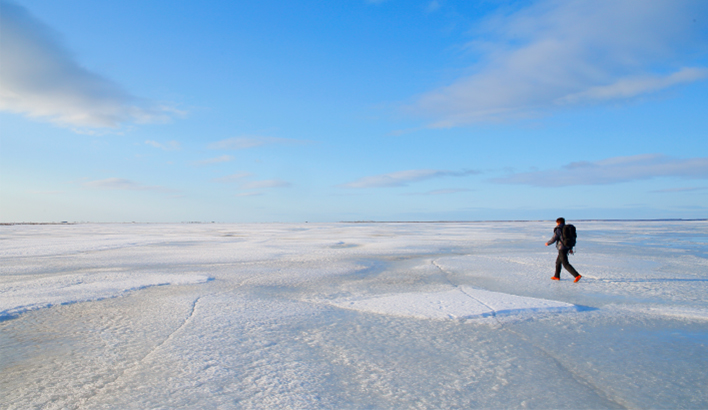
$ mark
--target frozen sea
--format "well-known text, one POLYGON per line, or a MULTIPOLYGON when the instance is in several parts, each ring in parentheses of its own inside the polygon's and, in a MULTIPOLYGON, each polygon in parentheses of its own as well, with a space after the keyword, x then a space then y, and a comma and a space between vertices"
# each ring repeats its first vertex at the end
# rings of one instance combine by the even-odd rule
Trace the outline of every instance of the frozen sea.
POLYGON ((575 222, 579 235, 577 251, 570 261, 584 277, 576 284, 565 270, 559 283, 552 280, 556 250, 543 244, 551 237, 553 222, 344 224, 122 224, 24 225, 0 226, 0 409, 432 409, 449 408, 708 408, 708 221, 631 222, 575 222))

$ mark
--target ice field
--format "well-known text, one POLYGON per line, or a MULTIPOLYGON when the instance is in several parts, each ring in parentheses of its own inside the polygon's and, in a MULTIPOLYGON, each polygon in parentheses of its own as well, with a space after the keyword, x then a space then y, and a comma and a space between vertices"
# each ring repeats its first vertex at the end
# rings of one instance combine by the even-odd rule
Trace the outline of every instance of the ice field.
POLYGON ((576 284, 564 270, 560 282, 551 281, 557 250, 543 245, 552 235, 554 222, 349 224, 131 224, 23 225, 0 226, 0 409, 150 409, 155 408, 260 409, 615 408, 708 408, 708 222, 571 222, 578 228, 578 251, 569 260, 584 277, 576 284))

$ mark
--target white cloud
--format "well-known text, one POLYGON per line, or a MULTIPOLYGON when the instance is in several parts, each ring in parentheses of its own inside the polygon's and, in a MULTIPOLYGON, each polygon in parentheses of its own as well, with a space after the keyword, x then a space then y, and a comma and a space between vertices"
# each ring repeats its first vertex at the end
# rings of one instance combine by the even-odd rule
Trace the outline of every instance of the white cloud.
POLYGON ((42 195, 56 195, 63 194, 66 192, 64 191, 57 190, 51 191, 45 191, 33 190, 29 190, 28 193, 42 195))
POLYGON ((708 158, 677 159, 658 154, 648 154, 626 157, 616 157, 594 162, 576 162, 566 165, 559 169, 514 174, 506 177, 493 179, 493 182, 508 184, 519 184, 548 187, 554 187, 578 185, 598 185, 618 183, 662 177, 672 177, 698 179, 708 179, 708 158))
POLYGON ((240 187, 243 189, 254 189, 275 188, 282 188, 289 187, 292 185, 285 181, 274 179, 270 179, 272 180, 267 180, 255 181, 244 184, 240 187))
POLYGON ((690 192, 703 191, 708 190, 708 187, 684 187, 680 188, 672 188, 652 191, 650 192, 657 193, 677 193, 690 192))
POLYGON ((181 144, 177 141, 173 140, 163 144, 155 141, 150 140, 146 140, 145 143, 147 145, 153 146, 153 147, 168 151, 178 150, 181 149, 181 144))
POLYGON ((110 178, 106 179, 84 182, 83 187, 91 189, 114 190, 150 191, 166 193, 171 193, 175 192, 174 190, 160 186, 146 186, 127 179, 117 178, 110 178))
POLYGON ((241 172, 243 173, 239 173, 213 179, 212 181, 214 182, 225 183, 232 183, 241 181, 245 178, 252 176, 252 174, 247 172, 241 172))
POLYGON ((498 15, 488 19, 478 28, 477 39, 469 46, 480 54, 480 61, 473 69, 473 73, 446 86, 423 95, 408 109, 434 119, 433 127, 448 127, 483 121, 496 121, 530 116, 563 106, 630 98, 708 77, 708 69, 690 60, 704 47, 694 22, 695 17, 708 18, 708 2, 688 0, 542 0, 507 15, 498 15))
POLYGON ((412 170, 402 171, 379 175, 361 178, 355 181, 341 185, 341 187, 348 188, 362 188, 385 187, 400 187, 408 185, 410 183, 430 179, 451 176, 465 176, 480 173, 477 171, 469 171, 457 172, 438 170, 423 169, 421 170, 412 170))
POLYGON ((647 75, 640 75, 628 78, 622 78, 618 80, 613 84, 591 87, 579 93, 568 95, 558 100, 561 103, 573 103, 585 101, 618 99, 623 98, 630 98, 645 93, 660 90, 675 85, 697 81, 708 77, 708 69, 702 68, 684 68, 667 76, 647 75))
POLYGON ((259 136, 242 136, 227 139, 212 143, 208 145, 208 149, 223 150, 241 150, 266 145, 281 144, 292 145, 309 143, 309 141, 282 138, 259 136))
MULTIPOLYGON (((246 181, 246 179, 255 176, 251 173, 246 172, 243 172, 212 179, 212 182, 225 183, 234 183, 238 184, 240 190, 259 190, 277 188, 285 188, 290 187, 293 185, 286 181, 275 179, 251 181, 246 181)), ((240 196, 251 196, 262 195, 264 192, 244 192, 237 195, 240 196)))
POLYGON ((229 155, 221 155, 223 156, 203 160, 197 161, 192 162, 193 165, 199 166, 210 165, 220 163, 229 162, 231 161, 235 158, 229 155))
POLYGON ((441 6, 440 2, 436 0, 433 0, 429 2, 426 8, 426 12, 431 13, 437 11, 441 8, 441 6))
POLYGON ((428 196, 445 195, 454 194, 464 192, 471 192, 471 189, 452 188, 450 189, 442 189, 434 190, 422 193, 409 193, 404 195, 428 196))
POLYGON ((46 119, 59 126, 97 128, 117 128, 126 123, 143 123, 167 120, 178 111, 168 107, 161 107, 131 95, 114 82, 82 67, 60 41, 57 33, 34 17, 22 6, 3 0, 0 4, 0 29, 2 33, 2 69, 0 73, 0 110, 24 114, 29 117, 46 119))

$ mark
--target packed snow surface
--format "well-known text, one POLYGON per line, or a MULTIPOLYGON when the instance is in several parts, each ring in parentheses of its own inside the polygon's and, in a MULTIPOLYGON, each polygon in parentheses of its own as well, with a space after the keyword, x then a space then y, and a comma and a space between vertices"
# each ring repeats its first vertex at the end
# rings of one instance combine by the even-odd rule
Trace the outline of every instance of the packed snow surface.
POLYGON ((708 399, 708 224, 704 221, 648 222, 578 222, 578 249, 570 261, 584 277, 576 284, 564 270, 560 282, 552 281, 556 250, 543 244, 551 237, 553 222, 352 224, 133 224, 21 225, 0 227, 0 409, 135 409, 158 408, 318 409, 345 408, 707 408, 708 399))
POLYGON ((535 298, 521 297, 503 293, 486 291, 465 286, 460 286, 452 290, 430 293, 403 293, 349 301, 339 301, 332 303, 340 307, 388 315, 418 318, 423 319, 450 319, 484 317, 520 313, 545 312, 559 312, 571 310, 575 308, 572 304, 535 298))
POLYGON ((139 276, 133 275, 128 272, 114 271, 107 272, 95 272, 91 274, 70 274, 47 277, 39 279, 4 283, 0 284, 0 319, 9 316, 13 316, 26 311, 56 305, 90 301, 119 296, 125 292, 145 288, 151 286, 200 283, 206 282, 210 278, 202 275, 184 275, 148 274, 139 276))

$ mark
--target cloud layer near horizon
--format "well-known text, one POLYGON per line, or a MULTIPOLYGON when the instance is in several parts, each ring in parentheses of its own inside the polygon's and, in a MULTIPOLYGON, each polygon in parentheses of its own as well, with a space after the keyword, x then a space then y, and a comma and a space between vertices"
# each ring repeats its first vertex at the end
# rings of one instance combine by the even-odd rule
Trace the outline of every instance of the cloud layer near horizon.
POLYGON ((74 57, 58 39, 59 34, 34 17, 22 6, 6 1, 0 1, 0 26, 2 33, 3 62, 0 72, 0 110, 24 114, 29 117, 46 119, 57 125, 73 127, 104 128, 117 128, 126 123, 142 123, 168 120, 177 111, 166 107, 158 107, 127 92, 114 82, 84 68, 76 61, 74 57))
POLYGON ((473 67, 473 73, 420 97, 409 109, 433 119, 432 127, 449 127, 484 121, 497 121, 531 116, 559 107, 627 99, 681 84, 697 81, 708 77, 708 69, 693 61, 686 61, 678 57, 705 53, 705 45, 700 44, 698 32, 702 29, 695 19, 704 20, 708 15, 708 2, 685 0, 543 0, 509 14, 493 16, 476 29, 476 40, 468 46, 480 55, 480 62, 473 67))
POLYGON ((555 187, 579 185, 602 185, 611 184, 662 177, 674 177, 694 179, 708 179, 708 158, 677 159, 659 154, 648 154, 634 156, 609 158, 604 160, 592 162, 585 161, 570 163, 559 169, 514 174, 506 177, 497 178, 491 181, 504 184, 519 184, 546 187, 555 187))
POLYGON ((282 145, 300 145, 309 143, 309 141, 274 137, 260 136, 243 136, 239 137, 235 137, 226 139, 212 143, 207 146, 208 149, 219 150, 242 150, 267 145, 281 144, 282 145))
MULTIPOLYGON (((247 181, 245 180, 255 175, 248 172, 243 172, 212 179, 212 182, 225 183, 225 184, 234 183, 238 184, 241 190, 259 190, 275 188, 287 188, 293 186, 289 182, 277 179, 247 181)), ((252 192, 250 193, 240 193, 239 196, 248 196, 261 195, 262 191, 256 193, 252 192)))
POLYGON ((408 185, 410 183, 430 179, 451 176, 455 176, 459 177, 477 174, 481 172, 470 170, 459 172, 425 169, 413 170, 402 171, 361 178, 355 181, 341 185, 339 187, 348 188, 370 188, 393 187, 400 187, 408 185))
POLYGON ((82 184, 84 188, 92 189, 113 190, 147 191, 166 193, 171 193, 175 192, 174 190, 160 186, 146 186, 131 180, 120 178, 109 178, 104 180, 87 181, 82 184))

